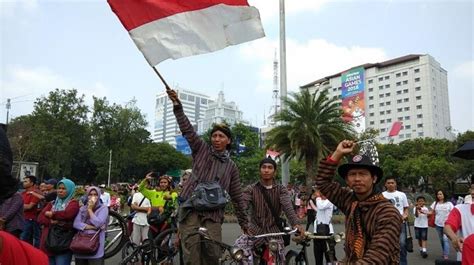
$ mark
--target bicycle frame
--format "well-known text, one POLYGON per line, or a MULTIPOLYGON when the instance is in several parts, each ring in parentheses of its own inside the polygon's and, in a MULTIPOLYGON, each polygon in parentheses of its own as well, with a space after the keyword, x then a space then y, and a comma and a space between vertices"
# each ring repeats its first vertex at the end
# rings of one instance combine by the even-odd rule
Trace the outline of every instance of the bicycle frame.
POLYGON ((325 240, 326 248, 329 252, 330 261, 327 261, 333 263, 337 261, 333 259, 335 253, 332 253, 332 248, 330 248, 330 242, 334 242, 336 244, 342 241, 345 237, 345 233, 341 232, 336 234, 328 235, 321 235, 313 234, 309 232, 305 232, 304 236, 302 238, 298 238, 294 241, 298 244, 302 246, 302 249, 298 253, 294 251, 290 254, 291 253, 286 254, 294 255, 297 262, 297 264, 302 261, 301 259, 305 260, 305 264, 308 264, 308 260, 307 256, 306 249, 309 245, 309 241, 314 239, 321 240, 325 240))
MULTIPOLYGON (((288 227, 283 228, 286 231, 282 232, 272 233, 263 234, 252 236, 249 237, 250 240, 254 240, 264 238, 280 237, 279 236, 295 234, 297 231, 297 229, 292 229, 288 227)), ((268 243, 267 244, 268 250, 271 252, 272 256, 276 257, 276 261, 275 264, 280 264, 281 262, 279 261, 280 257, 280 253, 278 253, 279 247, 278 241, 275 239, 270 239, 268 243)), ((262 259, 262 257, 259 258, 262 259)))

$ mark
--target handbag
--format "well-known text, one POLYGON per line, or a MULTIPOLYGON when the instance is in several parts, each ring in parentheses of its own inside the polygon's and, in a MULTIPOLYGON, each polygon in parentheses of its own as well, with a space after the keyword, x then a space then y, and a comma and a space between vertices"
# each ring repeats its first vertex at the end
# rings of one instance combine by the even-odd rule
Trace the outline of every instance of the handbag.
POLYGON ((47 250, 55 254, 59 254, 63 252, 68 251, 71 243, 72 239, 76 233, 76 229, 66 228, 60 225, 56 224, 51 226, 50 227, 45 242, 45 246, 47 250))
POLYGON ((406 251, 412 253, 413 251, 413 239, 411 234, 411 230, 409 225, 407 222, 405 223, 408 234, 407 235, 405 243, 406 243, 405 246, 406 251))
POLYGON ((329 235, 330 233, 330 226, 327 224, 319 223, 321 224, 317 224, 316 229, 316 233, 319 235, 329 235))
POLYGON ((433 210, 432 215, 431 213, 428 217, 428 226, 434 228, 436 227, 435 220, 436 213, 435 209, 436 209, 437 202, 436 202, 434 207, 433 210))
MULTIPOLYGON (((279 214, 277 214, 275 209, 274 209, 269 197, 264 188, 260 183, 256 184, 258 185, 261 191, 266 203, 270 210, 274 218, 275 222, 275 223, 279 229, 279 230, 283 232, 285 227, 287 226, 286 219, 279 217, 279 214)), ((291 241, 291 235, 283 235, 282 237, 284 242, 284 246, 286 246, 290 245, 291 241)))
POLYGON ((196 186, 189 200, 191 207, 198 211, 209 211, 221 209, 225 208, 225 207, 229 201, 229 196, 226 190, 222 188, 218 181, 223 174, 224 167, 224 163, 222 163, 216 176, 213 181, 201 182, 196 186))
POLYGON ((100 238, 99 234, 101 230, 101 228, 94 233, 86 233, 83 231, 78 232, 73 238, 70 245, 70 250, 72 250, 74 254, 88 255, 92 255, 96 253, 98 251, 100 243, 100 238))

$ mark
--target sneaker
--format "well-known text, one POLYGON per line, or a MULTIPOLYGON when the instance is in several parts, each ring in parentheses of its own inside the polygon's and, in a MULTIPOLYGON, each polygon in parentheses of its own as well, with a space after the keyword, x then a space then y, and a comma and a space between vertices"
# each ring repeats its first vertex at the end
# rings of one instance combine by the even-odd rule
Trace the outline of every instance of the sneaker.
POLYGON ((428 255, 426 251, 422 251, 421 254, 422 258, 427 258, 428 255))
POLYGON ((448 255, 444 255, 441 257, 445 260, 448 260, 449 259, 448 255))

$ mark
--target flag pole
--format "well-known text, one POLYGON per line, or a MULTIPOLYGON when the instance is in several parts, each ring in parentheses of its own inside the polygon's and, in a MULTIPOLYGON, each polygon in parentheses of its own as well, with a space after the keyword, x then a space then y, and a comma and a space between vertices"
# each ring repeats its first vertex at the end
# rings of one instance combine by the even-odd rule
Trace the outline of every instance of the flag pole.
POLYGON ((162 76, 154 66, 152 66, 152 68, 154 71, 158 76, 165 86, 166 88, 166 90, 170 90, 171 89, 165 80, 162 76))

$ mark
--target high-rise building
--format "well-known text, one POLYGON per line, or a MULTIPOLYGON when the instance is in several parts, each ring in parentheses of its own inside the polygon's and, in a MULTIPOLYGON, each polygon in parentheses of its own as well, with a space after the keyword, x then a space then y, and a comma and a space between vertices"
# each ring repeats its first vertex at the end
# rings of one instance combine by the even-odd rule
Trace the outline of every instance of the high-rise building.
POLYGON ((249 126, 249 122, 243 120, 243 116, 242 111, 239 110, 235 102, 226 102, 224 96, 224 91, 219 91, 218 98, 214 101, 209 103, 203 119, 198 122, 198 132, 202 134, 211 128, 212 124, 225 122, 231 126, 237 123, 242 123, 249 126))
MULTIPOLYGON (((173 104, 169 99, 167 94, 164 92, 156 96, 155 115, 155 119, 153 139, 154 142, 167 142, 175 146, 176 142, 175 138, 177 135, 181 135, 176 119, 173 113, 173 104)), ((208 96, 197 92, 183 89, 178 89, 177 92, 180 100, 183 106, 184 111, 188 118, 196 129, 198 121, 204 118, 208 105, 212 102, 208 96)))
POLYGON ((350 112, 350 120, 358 119, 354 114, 358 112, 362 122, 357 124, 363 129, 372 128, 380 130, 380 137, 379 142, 386 143, 392 140, 396 143, 408 139, 423 137, 453 139, 454 135, 450 132, 451 126, 448 93, 447 72, 431 55, 413 54, 378 63, 369 63, 354 67, 349 70, 322 78, 301 87, 310 89, 313 93, 317 90, 327 90, 329 97, 340 99, 344 111, 350 112), (393 137, 387 137, 394 121, 401 121, 403 125, 399 134, 393 137))

